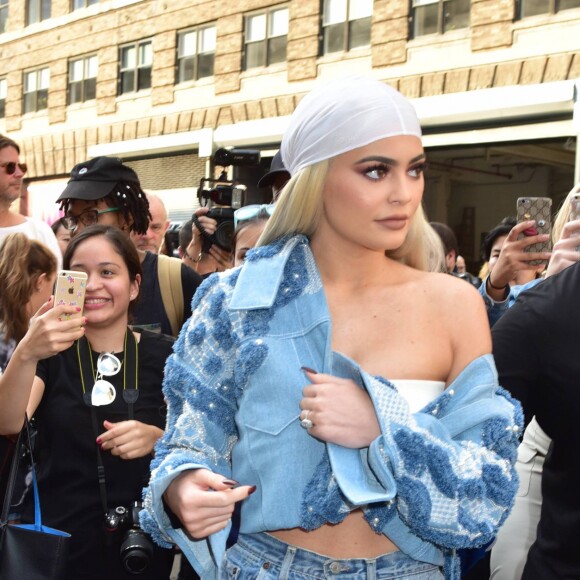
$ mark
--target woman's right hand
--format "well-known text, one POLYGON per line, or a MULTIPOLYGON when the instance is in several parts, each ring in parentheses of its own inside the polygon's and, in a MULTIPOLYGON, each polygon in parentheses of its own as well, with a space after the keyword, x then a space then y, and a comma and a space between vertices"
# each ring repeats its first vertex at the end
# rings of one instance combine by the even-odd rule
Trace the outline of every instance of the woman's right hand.
POLYGON ((256 487, 247 485, 236 487, 237 483, 211 471, 201 468, 183 472, 173 480, 165 492, 164 497, 166 503, 173 513, 179 518, 187 532, 195 539, 201 539, 209 536, 226 528, 231 519, 234 509, 235 503, 245 499, 255 491, 256 487))
POLYGON ((54 306, 54 295, 41 307, 31 319, 29 328, 21 342, 22 348, 19 348, 21 355, 31 360, 39 360, 47 358, 67 349, 78 339, 84 335, 84 326, 87 320, 83 317, 79 317, 67 319, 67 315, 78 314, 78 307, 67 305, 60 305, 54 306))

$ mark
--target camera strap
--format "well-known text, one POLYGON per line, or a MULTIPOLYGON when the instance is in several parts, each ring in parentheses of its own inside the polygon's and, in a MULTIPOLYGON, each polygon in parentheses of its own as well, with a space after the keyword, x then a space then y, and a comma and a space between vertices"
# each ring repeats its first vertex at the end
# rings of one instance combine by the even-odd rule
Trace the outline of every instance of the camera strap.
MULTIPOLYGON (((134 405, 138 398, 138 342, 132 331, 128 328, 125 335, 125 342, 123 372, 123 400, 128 404, 128 419, 132 420, 134 416, 134 405), (127 389, 127 372, 131 373, 134 369, 134 376, 130 378, 134 388, 127 389)), ((90 344, 84 335, 77 343, 77 350, 84 403, 90 407, 92 424, 95 440, 99 437, 99 425, 95 407, 91 402, 91 393, 86 391, 86 386, 95 381, 94 363, 90 344)), ((97 456, 97 472, 102 508, 105 515, 108 511, 108 506, 106 486, 106 475, 100 446, 96 444, 97 456)))
POLYGON ((202 243, 201 254, 207 254, 214 242, 213 236, 207 233, 207 232, 195 214, 192 214, 192 221, 193 223, 201 234, 202 238, 202 243))

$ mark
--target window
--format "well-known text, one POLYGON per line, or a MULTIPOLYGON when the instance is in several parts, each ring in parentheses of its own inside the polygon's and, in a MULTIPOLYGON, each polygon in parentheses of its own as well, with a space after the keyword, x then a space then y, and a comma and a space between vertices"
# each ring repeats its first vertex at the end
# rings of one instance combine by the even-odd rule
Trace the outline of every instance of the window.
POLYGON ((51 0, 27 0, 26 5, 26 24, 27 26, 50 18, 51 8, 51 0))
POLYGON ((373 0, 325 0, 323 12, 323 54, 341 51, 348 51, 355 48, 370 46, 371 21, 373 6, 373 0))
POLYGON ((0 33, 5 32, 6 28, 6 22, 8 18, 9 0, 0 0, 0 33))
POLYGON ((70 104, 88 101, 96 98, 96 81, 98 66, 98 62, 96 54, 75 60, 69 62, 68 102, 70 104))
POLYGON ((520 0, 518 3, 518 17, 521 18, 542 14, 553 14, 562 10, 580 7, 580 0, 520 0))
POLYGON ((72 0, 72 11, 84 8, 94 4, 98 3, 99 0, 72 0))
POLYGON ((49 68, 44 68, 33 71, 24 73, 24 101, 23 112, 27 113, 39 111, 47 109, 48 93, 50 74, 49 68))
POLYGON ((245 26, 245 69, 265 66, 286 61, 288 25, 288 8, 277 8, 258 14, 254 14, 246 17, 245 26))
POLYGON ((148 40, 125 46, 121 48, 121 56, 120 81, 119 94, 124 94, 150 88, 151 84, 152 52, 152 42, 148 40))
POLYGON ((412 0, 412 29, 414 37, 437 33, 441 34, 445 32, 457 29, 469 27, 470 9, 470 0, 412 0))
POLYGON ((178 80, 179 83, 212 76, 214 71, 214 60, 216 45, 216 26, 208 26, 201 28, 181 32, 178 36, 178 52, 177 56, 178 80))
POLYGON ((7 80, 3 77, 0 81, 0 118, 5 118, 5 108, 7 92, 7 80))

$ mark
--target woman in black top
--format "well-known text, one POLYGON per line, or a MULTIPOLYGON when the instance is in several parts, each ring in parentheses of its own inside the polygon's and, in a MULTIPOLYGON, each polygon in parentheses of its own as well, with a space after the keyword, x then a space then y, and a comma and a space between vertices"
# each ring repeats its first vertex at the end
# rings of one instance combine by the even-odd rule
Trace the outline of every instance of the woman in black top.
POLYGON ((161 387, 165 359, 171 352, 172 340, 166 336, 145 332, 138 334, 128 329, 130 307, 139 294, 140 272, 139 257, 131 241, 118 229, 105 226, 91 226, 73 238, 64 257, 65 268, 88 273, 84 318, 66 320, 75 308, 64 306, 52 307, 52 299, 41 310, 15 352, 0 385, 0 432, 13 433, 19 430, 25 410, 35 418, 38 427, 37 450, 39 485, 44 524, 72 534, 68 574, 69 580, 134 578, 125 568, 139 569, 149 562, 140 578, 169 579, 173 551, 156 548, 139 529, 138 516, 141 491, 149 476, 149 464, 154 444, 163 432, 165 408, 161 387), (113 385, 114 401, 101 400, 98 407, 91 403, 91 391, 100 370, 118 372, 100 377, 113 385), (98 483, 98 464, 103 466, 104 483, 98 483), (103 357, 112 367, 103 368, 103 357))

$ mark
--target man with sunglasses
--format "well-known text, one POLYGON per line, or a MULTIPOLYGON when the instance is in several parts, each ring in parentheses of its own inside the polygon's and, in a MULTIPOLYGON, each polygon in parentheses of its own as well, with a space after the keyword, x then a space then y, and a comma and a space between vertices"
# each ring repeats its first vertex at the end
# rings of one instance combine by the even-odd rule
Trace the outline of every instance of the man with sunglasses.
POLYGON ((22 181, 27 169, 26 164, 20 162, 19 158, 20 150, 18 144, 9 138, 0 134, 0 242, 11 233, 23 233, 28 237, 42 242, 55 254, 60 268, 62 256, 55 236, 51 228, 44 222, 22 215, 11 209, 12 205, 20 198, 22 189, 22 181))

